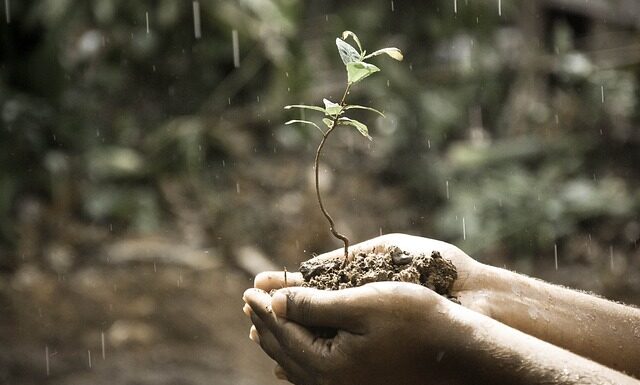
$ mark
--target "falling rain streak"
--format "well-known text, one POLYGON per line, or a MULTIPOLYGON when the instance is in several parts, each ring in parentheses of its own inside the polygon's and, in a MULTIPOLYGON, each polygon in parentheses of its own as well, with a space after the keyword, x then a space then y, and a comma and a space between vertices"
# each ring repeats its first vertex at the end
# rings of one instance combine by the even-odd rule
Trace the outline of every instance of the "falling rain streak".
POLYGON ((601 85, 601 101, 604 105, 605 98, 604 91, 604 85, 601 85))
POLYGON ((448 201, 450 198, 449 186, 449 182, 447 179, 446 184, 446 197, 448 201))
POLYGON ((50 374, 50 366, 49 355, 49 351, 48 346, 45 346, 45 357, 46 371, 46 375, 49 376, 50 374))
POLYGON ((9 24, 10 24, 11 20, 10 15, 10 0, 5 0, 5 9, 6 23, 9 24))
POLYGON ((234 62, 234 66, 235 68, 239 68, 240 67, 240 63, 239 44, 238 31, 234 29, 232 32, 233 57, 234 62))
POLYGON ((201 32, 201 25, 200 10, 200 6, 199 1, 193 1, 193 9, 194 29, 195 38, 200 39, 202 35, 201 32))
POLYGON ((612 271, 614 268, 614 261, 613 246, 610 246, 610 267, 612 271))
POLYGON ((555 270, 558 270, 558 253, 557 244, 554 244, 554 254, 555 270))
POLYGON ((391 3, 391 11, 394 12, 394 1, 392 0, 391 3))
POLYGON ((502 4, 501 0, 498 0, 498 12, 499 16, 502 16, 502 4))
POLYGON ((458 9, 457 4, 457 0, 454 0, 454 13, 458 14, 457 13, 458 9))
POLYGON ((148 10, 145 14, 146 22, 146 33, 148 34, 150 33, 149 20, 149 15, 148 10))
POLYGON ((466 240, 466 228, 465 219, 466 218, 462 217, 462 224, 463 236, 463 240, 466 240))
POLYGON ((90 369, 92 368, 92 364, 91 351, 89 350, 87 350, 88 358, 88 364, 90 369))
MULTIPOLYGON (((102 359, 105 360, 106 358, 105 341, 105 339, 104 332, 101 332, 101 347, 102 359)), ((155 261, 154 263, 154 268, 155 266, 155 261)))

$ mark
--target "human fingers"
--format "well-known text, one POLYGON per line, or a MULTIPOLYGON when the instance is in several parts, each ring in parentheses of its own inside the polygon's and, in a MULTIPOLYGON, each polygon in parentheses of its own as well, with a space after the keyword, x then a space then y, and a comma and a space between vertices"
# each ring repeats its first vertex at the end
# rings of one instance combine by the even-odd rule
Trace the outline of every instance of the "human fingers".
POLYGON ((349 295, 359 291, 355 289, 349 289, 334 291, 317 290, 312 288, 293 287, 276 291, 271 300, 272 311, 278 316, 289 320, 306 327, 328 327, 347 331, 358 334, 362 332, 362 314, 363 304, 358 303, 359 296, 349 295))
POLYGON ((302 275, 296 272, 272 271, 267 271, 257 274, 254 280, 254 287, 268 292, 290 286, 298 286, 302 284, 303 280, 302 275))
POLYGON ((277 363, 273 370, 275 377, 281 380, 288 381, 288 378, 285 370, 278 364, 277 363))
POLYGON ((278 317, 272 309, 271 304, 271 297, 266 293, 256 289, 249 289, 245 294, 245 299, 251 308, 250 315, 252 321, 261 336, 265 328, 276 337, 278 344, 284 348, 290 356, 298 357, 302 360, 307 361, 311 358, 307 355, 312 354, 321 355, 326 347, 310 330, 302 326, 283 317, 278 317))
MULTIPOLYGON (((289 381, 296 378, 308 377, 312 367, 318 362, 316 355, 311 347, 304 347, 312 343, 312 339, 306 339, 308 341, 291 344, 287 338, 278 338, 272 329, 266 325, 264 321, 253 312, 251 317, 254 324, 252 328, 257 336, 255 340, 266 354, 278 363, 279 370, 273 372, 277 377, 289 381), (292 346, 295 346, 295 350, 292 346)), ((280 335, 286 335, 290 333, 276 333, 280 335)))

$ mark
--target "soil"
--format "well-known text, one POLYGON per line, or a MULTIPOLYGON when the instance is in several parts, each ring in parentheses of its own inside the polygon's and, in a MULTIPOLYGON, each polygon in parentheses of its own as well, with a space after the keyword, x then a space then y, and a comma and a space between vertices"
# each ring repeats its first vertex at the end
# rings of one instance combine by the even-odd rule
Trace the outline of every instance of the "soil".
POLYGON ((406 282, 419 284, 451 299, 450 293, 453 283, 457 277, 456 267, 448 260, 442 257, 439 252, 433 251, 430 255, 424 254, 411 254, 395 246, 391 246, 381 251, 356 253, 351 260, 345 264, 343 256, 327 259, 313 259, 303 262, 299 269, 305 281, 303 286, 329 290, 336 290, 360 286, 372 282, 389 281, 406 282))

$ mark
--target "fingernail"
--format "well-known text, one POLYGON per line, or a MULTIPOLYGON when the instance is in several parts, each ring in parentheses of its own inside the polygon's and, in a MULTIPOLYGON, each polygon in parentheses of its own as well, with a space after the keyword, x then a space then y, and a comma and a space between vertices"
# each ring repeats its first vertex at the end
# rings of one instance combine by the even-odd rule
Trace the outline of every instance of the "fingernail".
POLYGON ((273 311, 277 316, 281 317, 285 317, 286 315, 287 294, 282 291, 277 291, 273 296, 271 302, 271 306, 273 311))
POLYGON ((254 342, 259 344, 259 336, 256 328, 254 327, 256 326, 251 326, 249 336, 250 340, 251 340, 254 342))
POLYGON ((244 304, 243 309, 244 314, 249 317, 251 316, 251 308, 248 304, 244 304))

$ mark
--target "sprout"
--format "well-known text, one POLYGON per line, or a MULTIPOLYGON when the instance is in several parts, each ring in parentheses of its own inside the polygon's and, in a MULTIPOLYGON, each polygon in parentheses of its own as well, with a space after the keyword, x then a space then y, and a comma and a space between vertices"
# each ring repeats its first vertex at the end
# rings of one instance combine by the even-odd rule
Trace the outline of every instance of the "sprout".
POLYGON ((327 130, 322 129, 318 124, 308 120, 290 120, 284 124, 303 124, 313 126, 322 132, 322 138, 317 150, 314 164, 315 176, 315 186, 318 203, 323 214, 329 224, 332 235, 344 243, 345 264, 349 261, 349 239, 335 229, 335 222, 324 206, 319 187, 319 161, 322 150, 328 137, 337 127, 344 126, 354 127, 362 135, 372 141, 366 124, 345 115, 348 110, 357 109, 372 111, 384 117, 383 113, 371 107, 358 105, 350 105, 346 103, 347 96, 352 86, 373 74, 380 71, 380 68, 364 60, 385 54, 394 59, 400 61, 404 59, 400 49, 393 47, 389 47, 377 50, 367 55, 356 34, 350 31, 343 31, 342 38, 336 38, 336 44, 341 59, 345 66, 347 74, 347 79, 344 93, 339 103, 323 98, 323 106, 319 106, 298 104, 285 106, 284 109, 305 109, 324 113, 325 117, 321 119, 327 130), (357 49, 345 41, 350 38, 357 44, 357 49))

